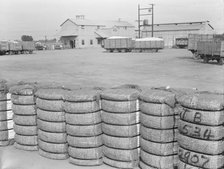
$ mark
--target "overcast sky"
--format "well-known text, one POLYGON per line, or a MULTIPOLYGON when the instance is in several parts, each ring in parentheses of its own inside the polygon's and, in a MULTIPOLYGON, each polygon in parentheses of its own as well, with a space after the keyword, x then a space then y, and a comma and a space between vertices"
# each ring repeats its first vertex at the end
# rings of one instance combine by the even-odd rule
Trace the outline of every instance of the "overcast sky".
POLYGON ((148 4, 153 3, 155 4, 155 23, 189 22, 209 20, 212 25, 218 33, 224 33, 224 0, 0 0, 0 39, 20 39, 21 35, 26 34, 31 35, 36 39, 43 39, 45 35, 50 38, 56 34, 56 31, 60 29, 60 24, 68 18, 73 18, 77 15, 81 14, 85 15, 86 19, 99 20, 116 20, 119 18, 130 22, 134 25, 137 18, 137 5, 139 4, 143 7, 148 7, 148 4))

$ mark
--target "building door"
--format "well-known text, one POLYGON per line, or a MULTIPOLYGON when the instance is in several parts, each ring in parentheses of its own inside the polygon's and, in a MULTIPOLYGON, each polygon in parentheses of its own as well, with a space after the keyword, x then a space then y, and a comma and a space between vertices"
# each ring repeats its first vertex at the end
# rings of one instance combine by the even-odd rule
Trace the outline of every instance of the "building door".
POLYGON ((73 48, 76 48, 76 40, 74 40, 73 43, 73 48))
POLYGON ((74 48, 74 44, 73 40, 70 40, 70 48, 74 48))

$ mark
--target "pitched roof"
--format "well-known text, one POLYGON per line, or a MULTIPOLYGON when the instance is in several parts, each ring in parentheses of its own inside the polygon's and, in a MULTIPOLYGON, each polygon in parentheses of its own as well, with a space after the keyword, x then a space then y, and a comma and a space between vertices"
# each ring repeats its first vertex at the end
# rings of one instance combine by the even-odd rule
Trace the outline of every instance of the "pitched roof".
MULTIPOLYGON (((198 30, 202 29, 205 25, 205 24, 209 24, 208 25, 212 30, 214 29, 209 23, 209 21, 203 21, 201 22, 191 22, 175 23, 168 23, 158 24, 154 24, 154 31, 172 31, 189 30, 198 30)), ((143 31, 146 30, 144 31, 148 30, 146 31, 151 31, 152 27, 151 25, 145 25, 147 26, 143 26, 143 31)))
POLYGON ((78 36, 76 32, 77 31, 75 31, 71 29, 67 30, 62 30, 56 34, 59 36, 78 36))
POLYGON ((86 19, 78 19, 74 18, 72 19, 68 19, 61 24, 60 26, 62 26, 65 22, 70 21, 75 24, 77 25, 92 26, 103 26, 109 28, 116 26, 119 27, 134 27, 133 25, 126 21, 94 21, 86 19))

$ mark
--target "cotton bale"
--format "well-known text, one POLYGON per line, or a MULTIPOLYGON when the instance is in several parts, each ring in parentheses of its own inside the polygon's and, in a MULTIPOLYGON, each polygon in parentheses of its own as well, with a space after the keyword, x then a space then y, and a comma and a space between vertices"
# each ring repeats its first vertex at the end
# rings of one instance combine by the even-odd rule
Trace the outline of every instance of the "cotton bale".
POLYGON ((87 159, 87 160, 94 159, 98 159, 102 158, 103 154, 102 153, 102 145, 101 147, 87 148, 81 148, 69 146, 68 148, 68 152, 69 156, 73 157, 71 158, 80 159, 84 159, 82 160, 87 159))
POLYGON ((180 146, 186 149, 200 153, 205 154, 215 155, 220 154, 224 152, 224 144, 223 140, 213 141, 209 140, 205 140, 193 138, 191 137, 185 136, 181 134, 179 134, 178 137, 178 142, 180 146))
POLYGON ((102 101, 101 100, 102 108, 103 110, 109 112, 120 113, 131 112, 135 112, 139 110, 138 105, 138 101, 139 91, 134 89, 109 89, 107 90, 106 90, 101 93, 101 97, 102 101))
POLYGON ((44 120, 49 122, 53 121, 51 122, 64 122, 65 120, 65 112, 63 111, 56 112, 54 111, 47 111, 39 109, 37 109, 37 115, 38 119, 44 120))
POLYGON ((142 125, 140 127, 141 138, 142 137, 147 140, 156 142, 164 143, 173 142, 177 140, 177 135, 178 131, 176 127, 176 129, 169 129, 165 130, 148 128, 142 125))
POLYGON ((140 138, 140 142, 141 148, 142 149, 147 152, 153 154, 161 156, 166 156, 173 155, 178 153, 178 145, 177 141, 168 143, 159 143, 146 140, 144 138, 140 138))
POLYGON ((16 133, 15 136, 15 142, 22 145, 33 146, 34 146, 38 144, 37 141, 37 136, 33 135, 35 136, 30 136, 20 135, 16 133))
POLYGON ((44 131, 56 133, 62 133, 64 132, 65 134, 66 130, 66 126, 65 122, 50 122, 38 119, 37 120, 37 124, 38 128, 44 131))
POLYGON ((85 159, 76 159, 72 157, 69 157, 69 162, 76 165, 81 166, 97 166, 102 165, 103 161, 103 158, 95 159, 89 159, 91 160, 85 159))
POLYGON ((70 146, 82 148, 91 148, 98 147, 102 146, 103 142, 102 141, 102 137, 101 135, 97 136, 88 137, 72 136, 68 135, 67 137, 67 141, 69 145, 70 146))
POLYGON ((164 156, 160 156, 148 153, 142 150, 141 151, 140 153, 141 159, 146 165, 161 169, 174 168, 176 165, 177 167, 178 159, 178 155, 176 154, 177 155, 164 156))
POLYGON ((9 111, 0 111, 0 121, 5 121, 14 119, 13 118, 13 111, 11 110, 7 110, 9 111))
POLYGON ((65 133, 57 133, 47 132, 40 129, 38 131, 38 139, 42 140, 46 142, 55 143, 66 143, 67 141, 67 134, 65 133))
POLYGON ((20 144, 16 142, 15 141, 14 146, 17 150, 18 149, 28 151, 37 151, 38 150, 38 146, 36 145, 26 145, 20 144))
POLYGON ((36 110, 35 105, 19 105, 13 104, 12 107, 14 113, 18 115, 36 115, 36 110))
POLYGON ((139 150, 138 148, 134 149, 125 150, 112 148, 105 146, 103 148, 103 154, 107 157, 114 160, 123 161, 137 161, 139 157, 139 150))
POLYGON ((139 132, 140 124, 137 124, 125 126, 112 125, 104 123, 102 123, 102 127, 103 133, 107 133, 105 134, 113 136, 128 137, 131 137, 139 135, 139 132))
POLYGON ((161 129, 170 129, 177 128, 177 122, 179 118, 179 116, 178 115, 174 116, 156 116, 144 114, 142 111, 140 115, 140 120, 142 124, 145 124, 143 125, 150 128, 161 129))
POLYGON ((0 131, 8 130, 9 129, 13 129, 13 120, 7 120, 5 121, 1 121, 0 124, 0 131))
POLYGON ((33 126, 37 125, 37 121, 35 120, 37 120, 36 115, 29 115, 23 116, 25 115, 19 115, 15 114, 14 113, 13 118, 14 123, 20 125, 33 126))
POLYGON ((86 113, 82 113, 76 114, 72 113, 71 115, 71 113, 67 113, 65 114, 66 118, 66 122, 67 124, 76 125, 88 125, 97 124, 101 122, 101 116, 100 111, 96 111, 98 112, 86 113))
POLYGON ((117 113, 107 112, 102 110, 101 115, 102 121, 106 122, 105 123, 117 125, 132 125, 138 123, 139 123, 139 112, 123 113, 117 113))
POLYGON ((224 127, 222 126, 209 126, 196 124, 188 122, 181 120, 180 119, 178 127, 179 131, 180 134, 195 138, 206 140, 220 140, 224 138, 224 127))
POLYGON ((51 143, 44 141, 40 139, 38 139, 38 145, 41 149, 51 153, 57 153, 55 154, 60 153, 65 153, 65 154, 67 153, 68 145, 65 143, 51 143))
POLYGON ((113 167, 120 168, 130 169, 131 168, 136 168, 138 165, 138 161, 126 161, 114 160, 109 158, 105 156, 103 159, 103 162, 108 165, 113 167))
POLYGON ((178 155, 181 163, 178 165, 183 166, 185 164, 189 165, 193 165, 193 166, 205 169, 209 169, 214 168, 216 169, 221 168, 224 166, 224 156, 222 154, 214 155, 203 154, 193 151, 188 150, 181 147, 179 147, 179 151, 178 155))
POLYGON ((53 153, 45 151, 40 148, 39 149, 38 153, 42 156, 50 159, 59 160, 64 160, 68 158, 69 157, 68 154, 64 153, 53 153))
POLYGON ((88 136, 97 136, 101 134, 102 134, 102 132, 101 123, 98 124, 90 125, 85 126, 83 125, 73 125, 67 124, 66 127, 66 131, 68 135, 75 136, 85 137, 88 136))
POLYGON ((115 137, 104 134, 103 133, 103 137, 102 135, 104 145, 108 146, 109 147, 120 149, 134 149, 140 146, 139 141, 139 136, 133 137, 115 137))
POLYGON ((37 135, 37 126, 36 125, 34 126, 26 126, 15 124, 14 125, 14 129, 15 133, 20 134, 18 135, 23 135, 28 136, 37 135))

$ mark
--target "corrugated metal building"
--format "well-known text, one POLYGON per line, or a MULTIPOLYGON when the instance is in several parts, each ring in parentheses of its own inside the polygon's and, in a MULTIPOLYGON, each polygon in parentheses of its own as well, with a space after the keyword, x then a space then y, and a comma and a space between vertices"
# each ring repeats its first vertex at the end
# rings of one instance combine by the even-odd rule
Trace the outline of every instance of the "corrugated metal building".
MULTIPOLYGON (((200 22, 192 22, 172 23, 168 23, 158 24, 154 24, 154 37, 156 37, 163 38, 166 47, 171 47, 175 46, 175 39, 177 38, 181 38, 188 37, 188 34, 193 33, 207 34, 211 34, 215 33, 214 30, 214 28, 210 25, 209 21, 202 21, 200 22)), ((141 36, 144 37, 151 37, 152 32, 152 26, 150 25, 143 25, 141 32, 141 36)))
POLYGON ((77 15, 75 19, 68 19, 60 25, 61 29, 57 36, 59 36, 61 41, 67 49, 68 48, 80 48, 93 47, 97 47, 101 45, 102 40, 108 37, 114 36, 118 36, 135 37, 135 27, 127 22, 125 21, 117 20, 119 21, 98 22, 85 19, 84 15, 77 15))

